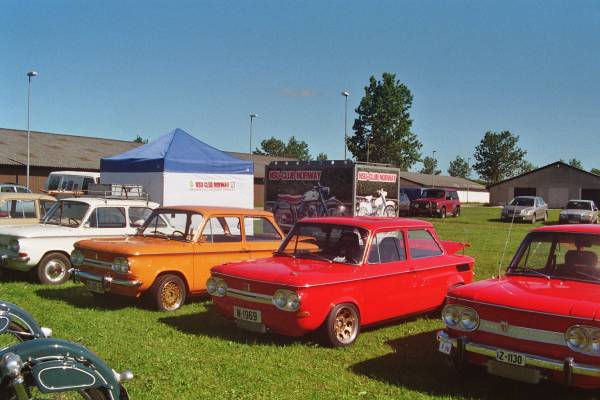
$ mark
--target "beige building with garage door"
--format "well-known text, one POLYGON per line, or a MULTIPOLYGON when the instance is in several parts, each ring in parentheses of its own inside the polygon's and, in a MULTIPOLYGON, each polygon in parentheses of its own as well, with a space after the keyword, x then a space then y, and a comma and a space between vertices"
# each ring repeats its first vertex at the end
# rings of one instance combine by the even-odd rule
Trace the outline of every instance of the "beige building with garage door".
POLYGON ((504 205, 516 196, 541 196, 548 204, 550 208, 563 208, 570 199, 582 199, 593 200, 600 206, 600 176, 571 166, 563 162, 559 161, 518 176, 497 183, 489 187, 491 205, 504 205))

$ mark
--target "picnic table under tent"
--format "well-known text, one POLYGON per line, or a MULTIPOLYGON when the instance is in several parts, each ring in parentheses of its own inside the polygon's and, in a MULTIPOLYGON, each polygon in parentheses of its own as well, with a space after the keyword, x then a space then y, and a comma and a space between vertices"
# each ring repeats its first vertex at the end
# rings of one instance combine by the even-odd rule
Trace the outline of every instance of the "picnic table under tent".
POLYGON ((178 128, 154 141, 121 154, 101 159, 101 184, 121 184, 142 185, 152 200, 165 206, 172 205, 203 205, 254 208, 254 179, 252 162, 236 158, 201 141, 184 131, 178 128))

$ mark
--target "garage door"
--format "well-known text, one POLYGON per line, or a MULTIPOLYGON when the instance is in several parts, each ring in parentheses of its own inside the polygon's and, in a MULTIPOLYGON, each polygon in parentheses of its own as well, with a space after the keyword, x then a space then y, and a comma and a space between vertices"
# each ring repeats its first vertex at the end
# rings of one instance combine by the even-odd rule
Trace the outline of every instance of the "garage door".
POLYGON ((582 199, 589 200, 593 200, 597 206, 600 206, 600 189, 582 189, 581 191, 581 195, 582 199))
POLYGON ((549 188, 549 198, 546 200, 550 208, 560 208, 564 207, 567 203, 569 199, 569 190, 568 186, 563 188, 549 188))
POLYGON ((536 196, 536 188, 519 187, 515 187, 514 190, 514 197, 521 196, 536 196))

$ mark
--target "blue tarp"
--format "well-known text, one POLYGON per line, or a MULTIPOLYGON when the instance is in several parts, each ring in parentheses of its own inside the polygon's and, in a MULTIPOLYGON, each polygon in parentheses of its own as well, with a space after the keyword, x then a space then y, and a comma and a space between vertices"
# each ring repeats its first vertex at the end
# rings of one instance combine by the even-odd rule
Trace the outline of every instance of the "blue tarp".
POLYGON ((181 129, 178 128, 154 141, 121 154, 101 159, 101 172, 167 172, 253 174, 253 162, 239 159, 202 142, 181 129))

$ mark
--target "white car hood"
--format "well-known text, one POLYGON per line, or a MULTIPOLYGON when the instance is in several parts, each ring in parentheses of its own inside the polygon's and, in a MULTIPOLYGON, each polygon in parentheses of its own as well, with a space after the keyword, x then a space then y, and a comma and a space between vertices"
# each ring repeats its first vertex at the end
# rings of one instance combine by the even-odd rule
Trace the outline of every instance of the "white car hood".
POLYGON ((9 236, 22 238, 45 237, 49 237, 72 236, 76 235, 79 229, 51 224, 37 224, 33 225, 22 226, 18 225, 10 226, 4 226, 0 227, 0 236, 9 236))

